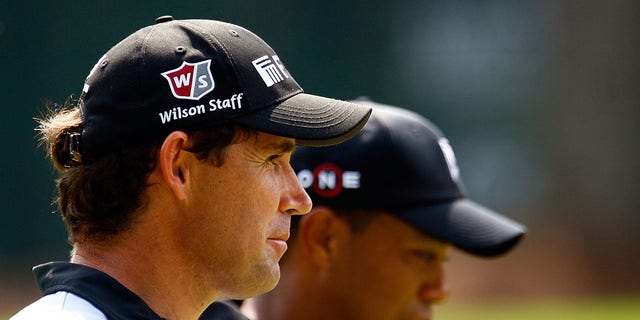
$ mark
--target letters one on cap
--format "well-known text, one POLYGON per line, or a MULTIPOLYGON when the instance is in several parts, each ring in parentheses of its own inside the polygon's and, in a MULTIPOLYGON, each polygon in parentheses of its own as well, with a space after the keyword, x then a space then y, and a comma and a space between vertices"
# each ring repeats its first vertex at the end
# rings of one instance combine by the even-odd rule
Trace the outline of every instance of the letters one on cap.
POLYGON ((162 74, 168 81, 173 95, 177 98, 182 99, 197 100, 213 90, 215 85, 213 77, 210 68, 211 60, 205 60, 205 61, 194 63, 183 62, 181 66, 175 69, 162 73, 162 74))

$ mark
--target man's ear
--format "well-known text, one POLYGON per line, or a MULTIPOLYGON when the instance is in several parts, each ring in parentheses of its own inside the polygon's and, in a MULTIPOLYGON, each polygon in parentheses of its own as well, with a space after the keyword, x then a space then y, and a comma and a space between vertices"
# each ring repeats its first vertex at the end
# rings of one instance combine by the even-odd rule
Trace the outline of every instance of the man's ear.
POLYGON ((341 241, 345 236, 344 232, 349 232, 348 227, 344 221, 336 216, 335 212, 329 208, 324 206, 319 206, 313 208, 310 212, 301 218, 297 236, 302 249, 308 260, 319 268, 326 270, 330 268, 334 257, 340 249, 341 241))
POLYGON ((187 196, 186 189, 186 181, 188 181, 189 170, 185 160, 186 152, 183 148, 189 139, 186 133, 179 131, 174 131, 166 137, 158 153, 158 162, 157 164, 161 172, 163 180, 166 184, 173 192, 176 197, 180 200, 184 200, 187 196))

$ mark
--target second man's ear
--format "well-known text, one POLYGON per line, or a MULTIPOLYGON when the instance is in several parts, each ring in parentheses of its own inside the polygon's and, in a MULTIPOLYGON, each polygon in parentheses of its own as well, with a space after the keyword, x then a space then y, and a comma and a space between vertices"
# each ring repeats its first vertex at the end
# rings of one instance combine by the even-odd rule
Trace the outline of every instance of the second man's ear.
POLYGON ((350 230, 346 222, 339 218, 334 211, 327 207, 321 206, 313 208, 309 213, 301 218, 297 236, 299 243, 308 259, 317 267, 325 270, 331 268, 334 257, 338 254, 341 249, 341 245, 350 230))

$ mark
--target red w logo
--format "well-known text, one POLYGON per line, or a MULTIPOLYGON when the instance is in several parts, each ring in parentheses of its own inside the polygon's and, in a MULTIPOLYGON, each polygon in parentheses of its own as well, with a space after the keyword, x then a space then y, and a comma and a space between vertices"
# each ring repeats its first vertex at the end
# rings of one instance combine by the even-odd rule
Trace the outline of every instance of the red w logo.
POLYGON ((168 80, 172 93, 177 98, 184 99, 197 100, 213 90, 215 85, 210 67, 211 59, 196 63, 191 63, 185 62, 178 68, 162 73, 162 76, 168 80))

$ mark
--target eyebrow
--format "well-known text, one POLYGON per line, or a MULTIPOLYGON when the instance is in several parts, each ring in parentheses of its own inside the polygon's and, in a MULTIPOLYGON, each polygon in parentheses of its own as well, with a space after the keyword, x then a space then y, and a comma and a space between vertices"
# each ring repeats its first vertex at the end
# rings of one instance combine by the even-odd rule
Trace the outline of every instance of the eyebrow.
POLYGON ((277 149, 282 153, 292 153, 295 149, 295 143, 291 141, 287 141, 280 143, 277 147, 277 149))
POLYGON ((420 239, 422 239, 418 242, 424 243, 422 244, 427 243, 431 246, 442 246, 447 247, 451 246, 451 243, 442 241, 434 238, 433 237, 428 235, 421 232, 420 235, 420 239))
POLYGON ((295 149, 296 146, 294 142, 289 140, 285 140, 287 141, 275 142, 277 143, 271 143, 265 146, 266 148, 277 151, 279 153, 292 153, 295 149))

